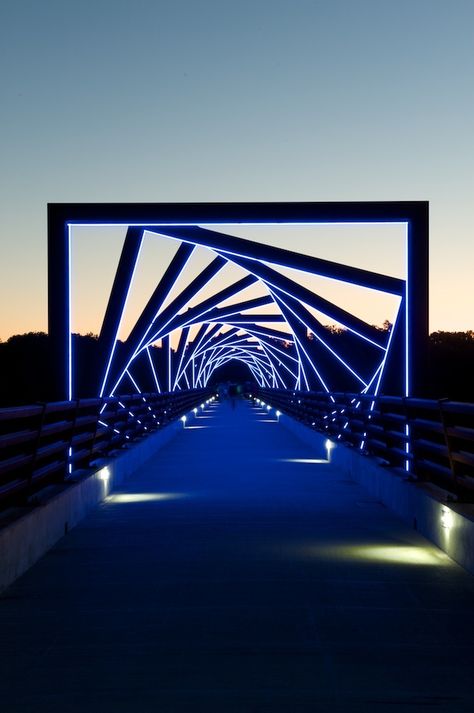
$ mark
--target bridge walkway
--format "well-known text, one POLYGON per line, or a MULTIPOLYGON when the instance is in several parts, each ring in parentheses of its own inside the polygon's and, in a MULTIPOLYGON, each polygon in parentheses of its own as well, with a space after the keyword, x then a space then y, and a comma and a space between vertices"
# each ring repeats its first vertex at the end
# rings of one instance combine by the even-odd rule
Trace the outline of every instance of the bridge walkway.
POLYGON ((85 711, 157 713, 292 713, 418 710, 472 711, 474 649, 473 578, 351 481, 344 479, 332 464, 314 462, 326 458, 298 440, 271 416, 243 402, 211 406, 163 448, 149 466, 103 503, 0 598, 0 702, 5 713, 81 713, 85 711))

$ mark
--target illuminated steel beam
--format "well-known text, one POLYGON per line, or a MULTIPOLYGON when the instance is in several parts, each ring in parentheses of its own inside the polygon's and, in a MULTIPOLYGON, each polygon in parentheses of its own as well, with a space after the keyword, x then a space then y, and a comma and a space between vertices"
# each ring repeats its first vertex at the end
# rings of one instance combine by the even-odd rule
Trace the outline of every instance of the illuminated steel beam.
POLYGON ((225 345, 213 345, 206 348, 204 352, 210 351, 212 353, 206 357, 206 362, 202 361, 199 376, 201 375, 203 368, 207 368, 206 375, 206 382, 215 369, 222 364, 232 360, 243 361, 248 364, 248 359, 260 361, 262 368, 268 369, 269 374, 272 367, 269 358, 263 359, 262 354, 257 351, 257 345, 247 343, 249 338, 245 335, 239 338, 234 338, 225 345))
MULTIPOLYGON (((284 323, 285 320, 282 314, 252 314, 232 313, 222 318, 227 324, 246 324, 250 320, 256 324, 261 323, 284 323)), ((212 314, 210 317, 210 321, 214 321, 212 314)))
POLYGON ((244 336, 229 343, 227 346, 232 348, 229 358, 236 358, 236 352, 241 355, 244 354, 253 359, 259 361, 263 364, 267 364, 269 368, 273 370, 277 360, 272 360, 271 356, 261 343, 249 343, 247 335, 244 336))
MULTIPOLYGON (((221 328, 221 325, 212 325, 210 331, 206 332, 209 326, 206 322, 200 329, 194 340, 185 344, 185 351, 182 351, 179 362, 179 364, 175 379, 176 384, 179 382, 194 358, 200 354, 199 348, 202 344, 206 344, 218 333, 221 328), (185 354, 184 365, 183 364, 183 358, 185 354)), ((187 333, 189 333, 189 327, 186 327, 187 333)), ((177 350, 181 350, 179 346, 177 350)))
POLYGON ((317 339, 331 354, 334 358, 358 380, 363 387, 367 386, 366 382, 334 348, 329 345, 331 335, 329 331, 325 329, 317 319, 297 301, 285 295, 283 297, 280 292, 275 290, 275 296, 279 305, 289 310, 302 324, 309 331, 314 335, 317 339))
POLYGON ((279 367, 281 367, 287 371, 294 380, 298 377, 293 370, 285 363, 285 358, 291 358, 294 362, 298 363, 297 359, 293 357, 289 357, 289 355, 285 355, 281 356, 277 353, 275 353, 274 349, 269 343, 262 340, 262 347, 267 353, 271 355, 274 363, 279 367))
POLYGON ((197 353, 200 355, 212 349, 221 349, 224 347, 229 348, 234 346, 238 344, 248 343, 248 336, 246 335, 238 336, 235 334, 230 337, 229 338, 228 333, 226 335, 222 335, 222 339, 217 338, 211 342, 207 345, 200 348, 197 353))
POLYGON ((387 203, 219 204, 65 205, 48 206, 49 321, 54 366, 60 390, 67 374, 67 399, 73 395, 70 304, 71 244, 74 225, 127 225, 128 229, 98 343, 105 353, 100 393, 112 393, 124 377, 139 386, 134 374, 147 363, 158 389, 160 385, 152 358, 159 353, 168 367, 168 388, 178 388, 182 376, 188 386, 209 378, 216 366, 237 356, 266 384, 269 378, 273 386, 294 378, 291 367, 297 364, 296 387, 305 388, 328 381, 321 375, 321 365, 332 361, 361 383, 363 392, 381 389, 403 365, 403 389, 406 396, 422 391, 428 328, 428 204, 423 202, 387 203), (407 266, 405 280, 261 244, 208 227, 212 224, 253 225, 313 225, 319 223, 399 223, 405 225, 407 266), (400 296, 399 308, 389 337, 301 284, 297 275, 292 279, 272 268, 272 264, 400 296), (120 351, 115 347, 138 261, 145 231, 181 242, 178 251, 120 351), (353 362, 349 347, 333 338, 309 310, 314 309, 341 325, 352 334, 360 354, 363 346, 375 369, 367 378, 353 362), (164 302, 182 274, 196 245, 217 253, 217 257, 160 313, 164 302), (236 265, 248 274, 179 315, 205 285, 212 286, 214 278, 225 265, 236 265), (220 307, 223 301, 235 298, 239 291, 258 283, 268 291, 267 296, 220 307), (277 311, 269 315, 244 313, 273 302, 277 311), (168 348, 172 331, 182 329, 177 353, 168 348), (267 327, 271 322, 286 324, 292 334, 267 327), (150 344, 162 337, 163 350, 150 352, 150 344), (189 343, 190 327, 198 327, 197 337, 189 343), (258 340, 258 345, 248 343, 245 336, 258 340), (232 326, 231 336, 220 330, 232 326), (307 339, 308 330, 316 337, 313 341, 307 339), (63 354, 63 364, 58 364, 59 354, 63 354), (57 273, 62 269, 67 279, 57 273), (282 342, 290 347, 283 351, 282 342))
POLYGON ((171 330, 167 329, 174 317, 226 264, 226 260, 218 255, 196 278, 191 281, 169 305, 159 314, 154 322, 152 330, 153 334, 148 341, 153 342, 164 334, 169 334, 171 330))
POLYGON ((249 315, 249 321, 244 323, 239 324, 240 328, 246 331, 267 336, 283 342, 290 342, 294 341, 292 333, 280 331, 260 325, 255 325, 251 320, 249 315))
POLYGON ((108 382, 112 381, 129 366, 138 348, 144 341, 159 311, 178 277, 187 263, 195 247, 183 244, 178 249, 137 321, 131 331, 123 346, 120 364, 116 364, 113 370, 113 376, 109 377, 108 382))
POLYGON ((297 282, 286 277, 265 265, 243 258, 235 258, 235 263, 246 269, 251 270, 268 285, 279 289, 290 296, 295 297, 315 309, 330 317, 364 339, 383 349, 379 341, 380 334, 374 327, 301 285, 297 282))
MULTIPOLYGON (((205 246, 218 252, 224 252, 234 256, 245 257, 251 256, 251 260, 266 262, 354 284, 401 296, 404 290, 404 281, 393 277, 314 257, 297 253, 244 239, 196 226, 163 227, 159 229, 161 233, 192 244, 205 246)), ((149 231, 157 230, 152 227, 147 227, 149 231)))
POLYGON ((333 390, 329 388, 327 378, 324 378, 319 368, 314 364, 309 351, 309 344, 306 337, 306 329, 296 317, 283 305, 280 306, 285 315, 288 323, 291 328, 295 338, 295 346, 299 355, 299 366, 300 370, 299 377, 300 383, 302 375, 308 391, 310 387, 307 376, 305 366, 310 368, 317 378, 319 383, 325 391, 333 390))
MULTIPOLYGON (((252 275, 248 275, 230 286, 220 291, 189 310, 183 315, 178 315, 168 323, 167 328, 170 332, 186 324, 198 321, 211 321, 207 318, 207 314, 218 308, 217 305, 242 291, 256 283, 257 279, 252 275)), ((262 299, 266 302, 260 301, 259 306, 273 302, 271 298, 267 297, 262 299)))
POLYGON ((128 228, 105 314, 98 341, 98 349, 105 357, 105 369, 98 375, 99 381, 99 393, 102 397, 105 390, 107 380, 114 353, 119 331, 139 256, 143 239, 143 228, 128 228))
POLYGON ((156 388, 157 392, 161 393, 162 389, 161 389, 155 366, 153 362, 153 359, 150 353, 150 348, 148 347, 147 346, 146 350, 151 370, 156 388))
POLYGON ((183 359, 188 342, 188 338, 190 327, 186 327, 182 329, 178 345, 176 352, 176 359, 177 367, 173 391, 176 387, 180 379, 181 368, 183 359))
MULTIPOLYGON (((186 314, 185 317, 190 322, 195 319, 209 322, 214 321, 216 322, 225 320, 227 316, 235 314, 239 312, 254 309, 254 308, 275 303, 273 299, 270 295, 264 297, 248 300, 224 307, 216 307, 212 309, 201 312, 200 310, 201 306, 199 305, 195 310, 195 314, 186 314)), ((248 317, 253 317, 253 315, 248 315, 248 317)), ((190 309, 188 313, 192 313, 190 309)), ((179 323, 179 319, 177 319, 177 323, 179 323)))
MULTIPOLYGON (((146 343, 138 347, 133 356, 136 356, 141 347, 143 349, 151 344, 163 336, 168 336, 170 332, 166 328, 175 313, 181 309, 205 286, 207 282, 219 272, 226 263, 225 259, 218 256, 186 287, 182 291, 173 301, 170 305, 161 312, 152 323, 151 334, 147 334, 147 339, 146 343)), ((110 393, 114 393, 120 382, 124 373, 130 364, 130 359, 119 371, 113 387, 110 393)))

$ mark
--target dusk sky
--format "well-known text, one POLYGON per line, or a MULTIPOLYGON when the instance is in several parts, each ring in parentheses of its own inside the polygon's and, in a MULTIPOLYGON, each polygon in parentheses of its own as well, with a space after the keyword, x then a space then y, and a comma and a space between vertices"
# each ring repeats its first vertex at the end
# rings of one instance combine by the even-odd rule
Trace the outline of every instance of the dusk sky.
MULTIPOLYGON (((136 0, 132 2, 120 0, 2 0, 0 12, 1 120, 0 300, 0 338, 4 340, 13 334, 47 329, 46 211, 48 202, 145 202, 430 200, 430 330, 474 330, 474 223, 473 219, 474 155, 474 3, 470 0, 250 0, 136 0)), ((106 244, 92 243, 99 262, 107 262, 106 244)))

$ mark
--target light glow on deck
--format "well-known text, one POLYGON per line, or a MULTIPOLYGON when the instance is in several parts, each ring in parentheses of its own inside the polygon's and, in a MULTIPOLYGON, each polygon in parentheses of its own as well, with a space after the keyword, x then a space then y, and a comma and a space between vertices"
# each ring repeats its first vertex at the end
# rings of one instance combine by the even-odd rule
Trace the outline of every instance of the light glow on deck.
POLYGON ((161 501, 179 499, 186 497, 186 494, 182 493, 119 493, 115 494, 111 494, 107 499, 107 503, 120 504, 124 504, 139 503, 161 501))

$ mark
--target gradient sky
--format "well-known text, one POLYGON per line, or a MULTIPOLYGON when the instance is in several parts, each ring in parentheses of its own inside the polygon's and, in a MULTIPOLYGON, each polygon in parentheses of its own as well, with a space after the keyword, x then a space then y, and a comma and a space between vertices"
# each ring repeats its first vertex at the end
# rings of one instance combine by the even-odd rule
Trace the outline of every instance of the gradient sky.
POLYGON ((48 202, 99 202, 429 200, 431 205, 430 329, 465 330, 474 328, 473 120, 474 110, 474 3, 470 0, 326 0, 168 0, 2 1, 0 10, 1 122, 0 296, 1 301, 0 336, 47 329, 46 206, 48 202))

